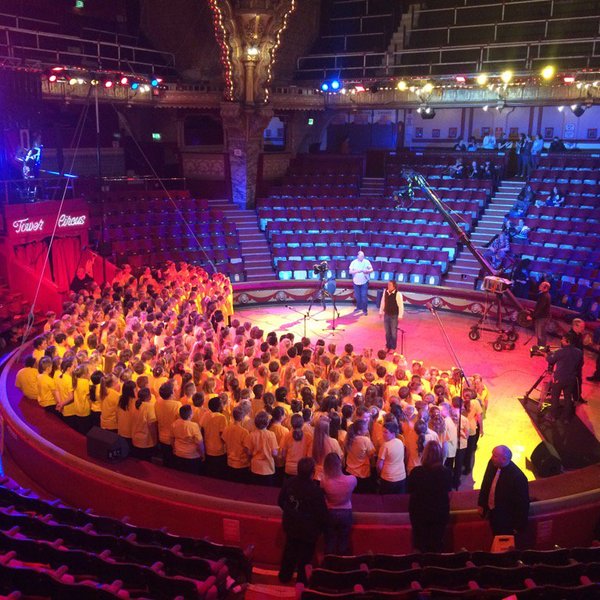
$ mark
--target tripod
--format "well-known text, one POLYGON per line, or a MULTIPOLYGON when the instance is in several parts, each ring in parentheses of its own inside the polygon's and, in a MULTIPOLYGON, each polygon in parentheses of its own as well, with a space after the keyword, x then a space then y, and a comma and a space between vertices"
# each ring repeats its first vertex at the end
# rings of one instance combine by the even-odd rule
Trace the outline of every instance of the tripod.
POLYGON ((323 310, 326 310, 326 301, 328 297, 332 303, 332 317, 330 327, 326 328, 334 331, 337 329, 336 320, 339 319, 339 311, 336 303, 335 294, 337 287, 335 279, 333 278, 325 279, 325 274, 324 272, 320 274, 320 285, 319 289, 313 297, 308 309, 309 314, 315 301, 320 301, 323 307, 323 310))
POLYGON ((552 369, 545 369, 542 373, 536 380, 530 388, 526 391, 524 395, 520 400, 523 404, 530 401, 536 402, 530 395, 534 390, 538 389, 540 396, 537 402, 538 406, 538 412, 542 413, 550 407, 550 402, 548 402, 548 397, 550 393, 550 389, 552 382, 552 369))

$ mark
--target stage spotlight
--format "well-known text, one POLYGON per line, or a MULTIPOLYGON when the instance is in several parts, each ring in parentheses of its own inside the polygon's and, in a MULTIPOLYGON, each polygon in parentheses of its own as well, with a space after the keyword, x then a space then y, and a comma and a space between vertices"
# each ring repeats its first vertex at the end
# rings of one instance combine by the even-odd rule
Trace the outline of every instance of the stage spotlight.
POLYGON ((99 83, 100 82, 96 79, 92 79, 90 82, 91 85, 93 86, 97 86, 99 83))
POLYGON ((585 110, 585 106, 584 106, 580 104, 575 104, 570 106, 573 113, 576 117, 580 117, 584 114, 585 110))
POLYGON ((427 93, 431 93, 432 92, 434 88, 432 84, 431 83, 427 83, 422 87, 423 92, 427 93))
POLYGON ((489 108, 489 106, 488 105, 484 105, 482 108, 483 111, 487 112, 489 108))
POLYGON ((151 86, 153 87, 157 87, 159 84, 159 79, 157 78, 153 78, 151 81, 151 86))
POLYGON ((456 76, 456 78, 455 78, 457 83, 464 83, 466 82, 466 78, 463 76, 456 76))
POLYGON ((121 76, 120 83, 122 85, 128 85, 129 81, 128 77, 124 76, 122 78, 121 76))
POLYGON ((329 84, 327 82, 323 82, 321 85, 321 91, 326 92, 329 90, 329 84))
POLYGON ((73 77, 69 79, 69 85, 73 86, 77 84, 77 78, 73 77))
POLYGON ((478 75, 476 80, 479 85, 483 86, 487 84, 488 80, 488 75, 484 73, 482 73, 478 75))
POLYGON ((400 91, 405 91, 407 88, 407 83, 404 81, 399 81, 397 85, 397 89, 400 91))
POLYGON ((553 78, 555 74, 555 67, 551 65, 547 65, 549 66, 544 67, 541 72, 541 75, 544 80, 549 80, 553 78))
POLYGON ((108 89, 113 87, 113 81, 111 80, 106 80, 104 83, 104 87, 108 89))
POLYGON ((335 91, 339 90, 340 86, 340 82, 337 80, 332 80, 331 83, 331 89, 335 91))
POLYGON ((57 81, 57 75, 53 73, 48 78, 49 82, 53 83, 57 81))
POLYGON ((561 105, 557 107, 559 112, 563 112, 564 108, 565 107, 561 105))
POLYGON ((356 94, 357 93, 363 92, 365 91, 365 87, 363 85, 357 84, 355 87, 356 94))
POLYGON ((418 111, 422 119, 429 120, 433 119, 436 115, 435 111, 432 107, 428 106, 420 107, 418 111))
POLYGON ((502 81, 506 84, 507 84, 512 80, 513 76, 513 72, 510 70, 506 70, 502 72, 501 76, 500 76, 502 81))
POLYGON ((132 90, 136 90, 138 89, 140 85, 139 82, 135 81, 131 83, 131 88, 132 90))
POLYGON ((563 77, 563 82, 567 84, 571 84, 575 82, 575 77, 573 76, 567 76, 563 77))

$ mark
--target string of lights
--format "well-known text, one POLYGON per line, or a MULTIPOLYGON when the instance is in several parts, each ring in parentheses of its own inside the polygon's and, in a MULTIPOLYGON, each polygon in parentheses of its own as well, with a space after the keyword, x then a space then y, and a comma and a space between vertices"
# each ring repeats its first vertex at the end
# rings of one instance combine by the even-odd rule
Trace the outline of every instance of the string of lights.
POLYGON ((96 70, 92 71, 84 69, 71 67, 57 66, 51 68, 43 73, 43 77, 51 84, 67 84, 71 86, 84 85, 97 86, 101 86, 107 89, 118 87, 126 87, 134 91, 138 91, 141 93, 147 93, 153 90, 159 90, 164 88, 162 78, 153 75, 148 77, 144 77, 120 72, 96 70))

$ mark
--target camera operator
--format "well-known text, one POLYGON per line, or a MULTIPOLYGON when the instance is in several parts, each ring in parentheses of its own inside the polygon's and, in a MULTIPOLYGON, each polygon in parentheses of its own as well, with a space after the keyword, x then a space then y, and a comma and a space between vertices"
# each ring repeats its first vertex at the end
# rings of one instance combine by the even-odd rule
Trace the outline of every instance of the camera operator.
POLYGON ((584 343, 585 321, 579 318, 576 318, 572 320, 571 328, 568 333, 572 335, 573 339, 573 345, 582 351, 582 360, 579 371, 577 376, 578 382, 577 388, 574 397, 575 402, 580 403, 587 403, 582 396, 582 381, 583 377, 582 373, 584 361, 584 343))
POLYGON ((550 414, 547 419, 553 423, 557 420, 560 410, 560 395, 563 394, 565 404, 564 408, 565 412, 563 419, 570 420, 575 413, 575 406, 574 401, 578 396, 578 379, 583 363, 583 352, 574 345, 575 339, 575 333, 569 330, 561 339, 561 348, 548 355, 546 359, 550 367, 554 369, 550 393, 551 401, 550 414))

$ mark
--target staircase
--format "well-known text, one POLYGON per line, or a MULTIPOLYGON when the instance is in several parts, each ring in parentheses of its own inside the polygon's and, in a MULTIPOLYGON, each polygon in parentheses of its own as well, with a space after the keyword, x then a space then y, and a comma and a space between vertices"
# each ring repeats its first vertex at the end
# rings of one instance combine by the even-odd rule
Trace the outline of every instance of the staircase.
POLYGON ((217 200, 213 199, 208 201, 209 208, 222 211, 227 219, 236 225, 238 232, 247 281, 272 281, 278 279, 272 267, 271 252, 263 232, 259 229, 257 215, 255 210, 241 209, 230 200, 217 200))
POLYGON ((375 197, 384 197, 384 190, 385 182, 384 178, 363 177, 360 185, 360 196, 375 197))
MULTIPOLYGON (((473 231, 470 238, 475 247, 481 251, 485 249, 486 244, 501 231, 504 218, 516 201, 519 193, 524 184, 522 180, 506 180, 501 182, 497 190, 473 231)), ((467 248, 463 248, 452 265, 446 277, 444 284, 450 287, 473 290, 474 281, 481 267, 467 248)))

